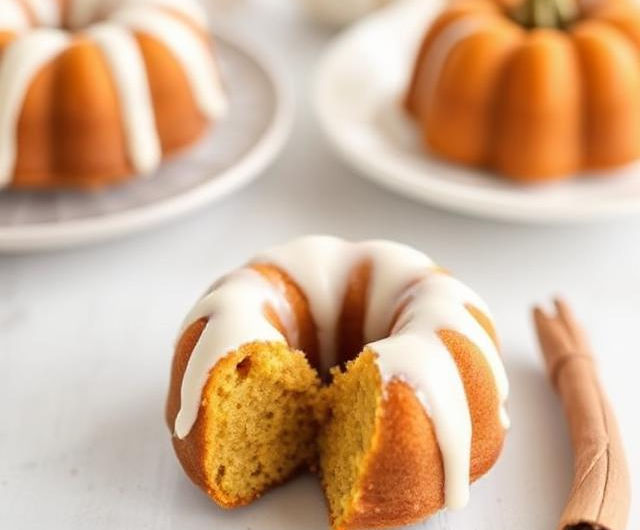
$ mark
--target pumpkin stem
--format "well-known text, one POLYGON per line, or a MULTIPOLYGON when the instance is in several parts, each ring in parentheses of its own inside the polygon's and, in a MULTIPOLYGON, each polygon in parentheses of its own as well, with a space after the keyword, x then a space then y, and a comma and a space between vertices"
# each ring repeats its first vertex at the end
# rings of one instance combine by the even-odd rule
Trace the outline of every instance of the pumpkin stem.
POLYGON ((551 28, 562 29, 567 27, 573 23, 578 17, 579 13, 578 5, 576 0, 523 0, 511 13, 511 17, 517 22, 527 28, 551 28))

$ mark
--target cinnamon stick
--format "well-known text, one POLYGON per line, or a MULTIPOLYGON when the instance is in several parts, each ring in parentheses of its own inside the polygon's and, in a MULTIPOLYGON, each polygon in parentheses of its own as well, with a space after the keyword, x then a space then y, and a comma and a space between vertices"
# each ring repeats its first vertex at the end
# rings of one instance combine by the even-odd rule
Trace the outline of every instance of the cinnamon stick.
POLYGON ((569 425, 574 455, 574 482, 558 526, 559 530, 625 530, 630 504, 630 480, 622 442, 613 411, 598 379, 593 358, 586 335, 575 319, 568 305, 563 300, 556 300, 555 305, 557 315, 548 316, 539 308, 534 308, 534 321, 551 382, 561 398, 569 425))

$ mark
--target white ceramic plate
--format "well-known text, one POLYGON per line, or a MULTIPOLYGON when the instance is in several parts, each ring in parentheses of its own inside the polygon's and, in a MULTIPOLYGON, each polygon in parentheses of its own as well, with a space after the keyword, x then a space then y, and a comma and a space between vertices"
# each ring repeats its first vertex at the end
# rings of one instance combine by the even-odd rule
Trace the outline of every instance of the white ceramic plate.
POLYGON ((230 98, 230 108, 227 116, 193 147, 164 164, 156 174, 148 178, 139 178, 121 186, 93 193, 65 191, 42 193, 6 191, 0 194, 0 252, 43 250, 78 245, 116 237, 166 222, 228 195, 258 177, 280 151, 289 135, 293 113, 292 94, 282 75, 269 57, 249 44, 229 37, 216 30, 217 50, 230 98))
POLYGON ((585 221, 640 211, 640 164, 635 164, 605 175, 584 176, 560 183, 541 186, 527 186, 512 184, 487 173, 449 164, 430 157, 420 148, 416 128, 400 108, 399 102, 405 90, 417 47, 428 24, 443 7, 443 0, 406 0, 368 17, 339 36, 330 46, 320 63, 314 86, 315 107, 322 127, 332 144, 345 161, 362 175, 387 188, 414 199, 459 212, 504 220, 541 223, 585 221))

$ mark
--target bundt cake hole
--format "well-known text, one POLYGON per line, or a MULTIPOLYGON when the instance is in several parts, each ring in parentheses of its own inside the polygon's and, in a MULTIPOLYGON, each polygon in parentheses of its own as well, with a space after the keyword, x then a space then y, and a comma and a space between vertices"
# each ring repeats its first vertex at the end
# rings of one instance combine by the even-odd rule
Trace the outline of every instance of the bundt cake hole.
POLYGON ((240 348, 219 364, 212 378, 211 404, 207 407, 210 419, 206 436, 209 448, 206 466, 217 490, 226 498, 233 499, 233 504, 249 502, 269 487, 283 481, 298 469, 306 466, 316 458, 315 434, 317 430, 313 410, 319 384, 316 372, 309 365, 302 353, 293 351, 281 344, 263 344, 255 343, 240 348))

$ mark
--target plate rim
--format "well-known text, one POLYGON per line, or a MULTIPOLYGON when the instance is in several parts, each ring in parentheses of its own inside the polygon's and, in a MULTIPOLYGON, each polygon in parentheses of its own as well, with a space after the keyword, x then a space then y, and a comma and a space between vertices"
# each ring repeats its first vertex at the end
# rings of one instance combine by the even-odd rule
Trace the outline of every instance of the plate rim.
POLYGON ((118 238, 165 224, 199 210, 211 203, 235 192, 261 177, 281 153, 289 138, 292 130, 295 102, 292 84, 274 53, 252 39, 243 35, 239 36, 215 25, 212 30, 215 40, 229 45, 254 61, 264 73, 275 93, 275 106, 272 118, 265 130, 252 147, 230 167, 205 182, 176 195, 145 205, 106 215, 53 223, 38 223, 0 227, 0 253, 6 254, 48 251, 76 247, 118 238))
MULTIPOLYGON (((440 182, 419 181, 413 176, 397 177, 390 165, 379 157, 374 160, 351 142, 346 131, 355 126, 362 127, 368 120, 342 116, 331 103, 333 98, 328 86, 335 85, 336 59, 345 54, 345 48, 357 49, 363 35, 371 34, 369 28, 379 26, 389 17, 396 16, 410 4, 424 5, 423 0, 403 0, 370 15, 341 33, 328 45, 320 59, 313 74, 312 103, 315 116, 325 137, 336 153, 358 176, 387 190, 421 203, 429 205, 458 214, 497 221, 536 225, 562 225, 596 223, 640 212, 640 197, 631 200, 579 205, 570 209, 565 206, 546 208, 520 208, 516 205, 504 210, 504 198, 494 202, 483 200, 462 199, 455 191, 438 189, 440 182)), ((482 171, 432 159, 433 163, 447 164, 449 170, 466 175, 482 175, 482 171)), ((442 5, 442 1, 430 0, 431 7, 437 15, 438 5, 442 5)), ((526 186, 512 184, 514 190, 523 190, 526 186)))

